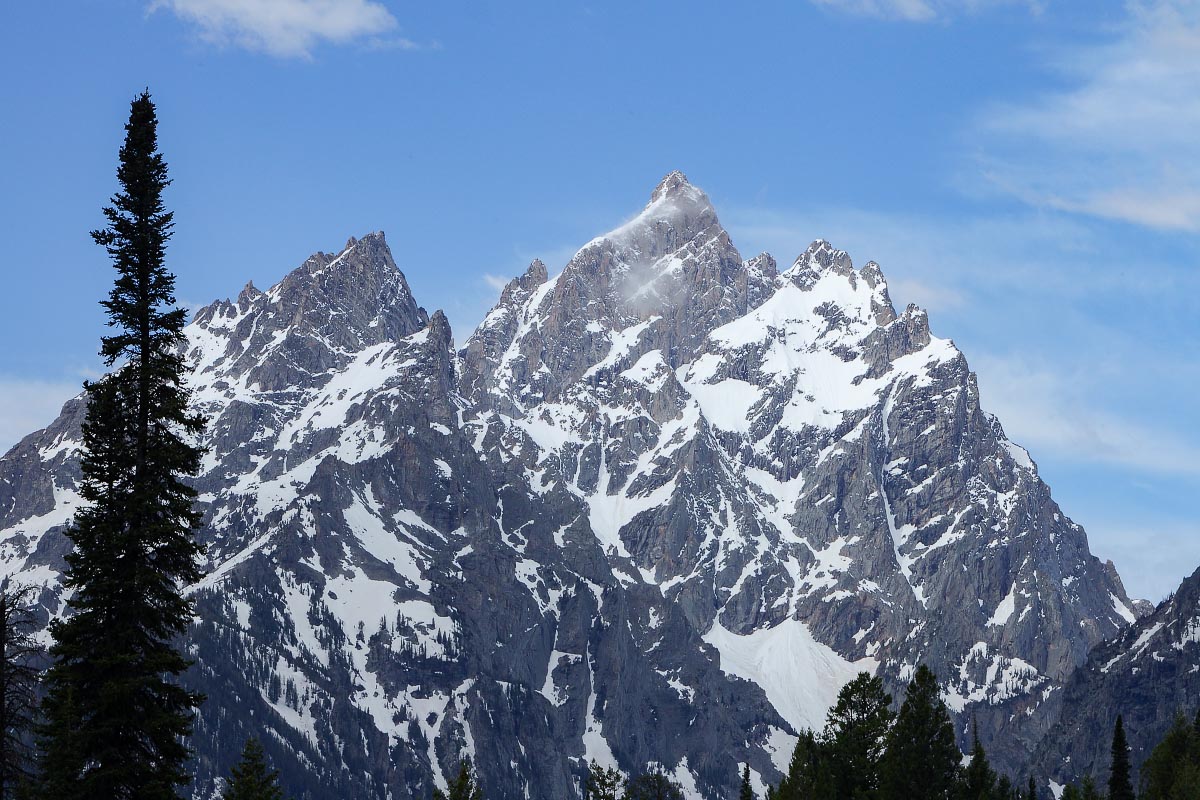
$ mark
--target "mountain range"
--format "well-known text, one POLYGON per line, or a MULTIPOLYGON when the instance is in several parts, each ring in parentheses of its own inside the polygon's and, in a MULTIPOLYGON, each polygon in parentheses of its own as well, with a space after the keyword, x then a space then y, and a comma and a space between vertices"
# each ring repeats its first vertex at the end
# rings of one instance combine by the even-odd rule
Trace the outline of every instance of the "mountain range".
MULTIPOLYGON (((818 240, 783 270, 770 254, 743 259, 704 193, 676 171, 662 179, 639 215, 583 246, 553 278, 539 260, 507 285, 477 330, 457 344, 445 314, 420 308, 380 232, 349 240, 337 254, 316 253, 265 293, 252 286, 198 311, 187 329, 192 400, 208 418, 200 490, 207 577, 189 589, 196 602, 188 683, 207 695, 195 733, 195 798, 213 798, 247 735, 258 734, 295 798, 426 798, 469 755, 493 798, 575 796, 590 760, 631 772, 661 768, 694 797, 729 797, 746 762, 759 789, 778 780, 801 728, 819 728, 840 687, 859 671, 878 673, 897 696, 922 662, 937 672, 964 745, 973 723, 998 766, 1022 770, 1036 749, 1047 776, 1101 755, 1099 730, 1069 753, 1048 743, 1109 720, 1080 715, 1097 689, 1132 698, 1154 692, 1156 653, 1197 647, 1195 586, 1153 612, 1128 597, 1113 566, 1091 555, 1085 532, 1058 507, 1031 457, 989 412, 965 357, 915 305, 896 311, 882 270, 818 240)), ((0 558, 5 573, 39 587, 44 619, 63 613, 64 528, 77 505, 83 397, 0 459, 0 558)))

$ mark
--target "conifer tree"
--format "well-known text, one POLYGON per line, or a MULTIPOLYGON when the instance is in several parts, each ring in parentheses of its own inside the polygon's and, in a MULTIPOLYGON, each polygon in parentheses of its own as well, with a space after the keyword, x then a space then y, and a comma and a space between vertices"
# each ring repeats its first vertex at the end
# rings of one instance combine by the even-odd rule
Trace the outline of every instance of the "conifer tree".
POLYGON ((739 793, 739 800, 756 800, 750 780, 750 771, 749 764, 746 763, 743 769, 739 793))
POLYGON ((20 795, 31 775, 31 739, 39 673, 36 661, 42 651, 34 637, 37 621, 29 601, 31 591, 29 587, 11 585, 7 578, 0 585, 0 800, 7 800, 20 795))
POLYGON ((1132 783, 1129 749, 1125 735, 1122 716, 1118 715, 1114 728, 1111 747, 1111 766, 1108 784, 1108 800, 1136 800, 1132 783))
POLYGON ((71 616, 52 627, 54 662, 46 678, 43 796, 52 799, 158 800, 177 797, 176 788, 189 782, 185 770, 193 713, 201 698, 179 686, 177 679, 189 664, 174 644, 188 626, 192 611, 182 588, 202 577, 196 564, 200 550, 192 534, 201 518, 194 508, 195 492, 183 479, 198 472, 201 451, 188 441, 202 431, 203 419, 189 411, 183 363, 185 310, 175 308, 174 277, 164 266, 165 247, 172 230, 172 214, 164 209, 162 194, 168 183, 166 162, 158 151, 156 110, 147 92, 133 100, 117 173, 120 189, 104 212, 109 225, 91 234, 111 258, 118 276, 104 305, 112 334, 102 338, 101 354, 112 373, 87 387, 88 408, 83 430, 81 494, 85 501, 67 532, 74 545, 63 585, 71 592, 71 616))
POLYGON ((231 776, 222 794, 222 800, 283 800, 283 793, 278 784, 278 771, 272 770, 267 765, 264 750, 257 739, 251 737, 245 744, 240 762, 232 769, 231 776))
POLYGON ((828 755, 828 749, 823 742, 818 739, 811 730, 802 730, 799 736, 790 761, 788 771, 777 788, 770 793, 771 800, 827 800, 833 797, 833 784, 832 765, 828 755))
POLYGON ((620 771, 614 768, 601 767, 594 759, 589 766, 589 772, 585 789, 585 800, 620 800, 624 785, 624 780, 620 771))
POLYGON ((892 719, 891 696, 884 691, 882 680, 863 671, 840 691, 836 705, 828 712, 825 739, 833 771, 834 797, 841 798, 871 799, 877 796, 879 784, 879 765, 885 751, 886 741, 892 719))
POLYGON ((483 794, 482 787, 478 781, 469 758, 464 758, 460 763, 459 771, 455 779, 449 783, 447 792, 443 793, 440 789, 435 789, 433 793, 434 800, 483 800, 483 794))
POLYGON ((659 772, 652 772, 637 776, 628 782, 622 800, 684 800, 682 789, 665 775, 659 772))
POLYGON ((947 709, 940 696, 940 690, 935 674, 926 666, 921 664, 907 690, 905 698, 887 739, 887 748, 880 765, 880 796, 886 800, 950 800, 954 797, 958 773, 962 755, 957 746, 954 728, 947 709))
POLYGON ((1038 796, 1035 779, 1030 775, 1028 782, 1025 796, 1025 800, 1037 800, 1037 796, 1038 796))
POLYGON ((1081 782, 1080 796, 1080 800, 1104 800, 1093 779, 1090 775, 1086 775, 1081 782))
POLYGON ((1062 796, 1059 800, 1104 800, 1090 775, 1085 775, 1078 785, 1074 784, 1068 784, 1064 789, 1062 796))
POLYGON ((977 722, 974 727, 971 759, 962 774, 959 793, 961 800, 990 800, 995 789, 997 778, 996 774, 992 769, 978 735, 977 722))
POLYGON ((1171 728, 1147 758, 1141 769, 1141 800, 1191 800, 1200 796, 1200 740, 1193 726, 1182 714, 1178 714, 1171 728))

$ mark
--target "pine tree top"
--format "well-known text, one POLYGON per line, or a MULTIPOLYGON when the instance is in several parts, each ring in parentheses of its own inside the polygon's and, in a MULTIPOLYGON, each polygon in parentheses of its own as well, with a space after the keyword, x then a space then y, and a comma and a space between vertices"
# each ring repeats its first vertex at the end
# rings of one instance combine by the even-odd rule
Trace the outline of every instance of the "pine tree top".
POLYGON ((279 772, 269 768, 261 743, 255 738, 251 738, 246 741, 240 761, 231 771, 231 776, 222 795, 222 800, 282 800, 283 795, 277 781, 279 772))

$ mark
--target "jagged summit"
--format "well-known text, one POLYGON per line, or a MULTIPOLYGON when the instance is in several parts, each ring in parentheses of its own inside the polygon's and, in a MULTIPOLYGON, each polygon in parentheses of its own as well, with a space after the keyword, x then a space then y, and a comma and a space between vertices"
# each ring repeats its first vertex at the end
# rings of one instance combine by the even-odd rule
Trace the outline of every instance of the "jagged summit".
POLYGON ((660 181, 651 194, 650 203, 653 204, 661 200, 670 198, 694 188, 689 182, 687 178, 681 171, 676 170, 669 173, 660 181))
MULTIPOLYGON (((446 315, 418 307, 380 232, 353 239, 338 253, 316 253, 264 293, 252 288, 202 309, 187 330, 195 401, 209 419, 199 491, 209 575, 191 590, 199 606, 188 646, 199 663, 189 679, 209 697, 192 740, 200 750, 194 799, 210 797, 231 756, 225 744, 259 734, 294 797, 426 798, 470 755, 496 798, 573 797, 591 760, 632 773, 657 763, 695 799, 730 796, 741 763, 759 784, 779 779, 799 728, 820 723, 842 682, 861 670, 878 672, 895 692, 919 662, 935 668, 965 740, 969 718, 999 762, 1020 760, 1049 724, 1048 711, 1075 664, 1134 617, 1118 579, 1089 553, 1085 533, 1056 506, 1029 457, 980 406, 979 388, 961 351, 930 332, 927 314, 913 306, 897 316, 881 272, 818 240, 783 273, 768 253, 744 261, 703 192, 672 172, 632 220, 582 246, 553 279, 539 260, 505 287, 497 304, 457 353, 446 315)), ((6 573, 42 586, 47 615, 60 613, 65 524, 77 503, 80 402, 73 402, 52 426, 27 438, 0 462, 0 561, 6 573)))
POLYGON ((822 239, 817 239, 811 243, 807 249, 795 259, 789 271, 811 270, 817 272, 829 270, 844 275, 850 274, 854 269, 852 259, 846 251, 834 248, 829 242, 822 239))

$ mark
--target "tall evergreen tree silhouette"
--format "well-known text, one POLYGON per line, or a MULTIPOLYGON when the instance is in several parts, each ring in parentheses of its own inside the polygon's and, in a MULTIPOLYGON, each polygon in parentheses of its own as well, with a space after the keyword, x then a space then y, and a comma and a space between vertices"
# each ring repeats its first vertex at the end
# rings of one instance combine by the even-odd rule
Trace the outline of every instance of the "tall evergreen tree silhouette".
POLYGON ((880 766, 880 796, 885 800, 950 800, 955 796, 956 782, 962 755, 957 746, 954 728, 947 709, 940 696, 940 689, 935 674, 925 665, 921 664, 907 690, 905 698, 887 740, 887 748, 880 766))
POLYGON ((36 704, 36 693, 40 672, 36 663, 43 650, 34 637, 38 625, 30 600, 30 587, 11 584, 7 578, 0 585, 0 800, 20 797, 31 775, 32 760, 31 741, 36 704))
POLYGON ((161 196, 169 182, 166 163, 158 151, 156 110, 148 92, 133 99, 117 175, 120 188, 104 211, 109 225, 91 235, 107 252, 118 274, 104 306, 112 333, 102 338, 101 353, 111 373, 87 385, 88 409, 84 425, 80 493, 85 501, 68 532, 74 546, 63 585, 71 592, 71 616, 52 627, 54 662, 46 678, 43 794, 46 798, 148 800, 177 797, 177 788, 189 782, 184 770, 194 710, 202 698, 182 688, 176 679, 190 665, 175 645, 191 619, 191 605, 182 588, 198 580, 195 492, 183 479, 198 472, 201 450, 189 442, 203 429, 203 418, 189 411, 183 357, 185 310, 175 308, 174 277, 163 264, 173 222, 161 196))
POLYGON ((879 785, 879 767, 884 753, 893 715, 889 708, 893 698, 885 692, 881 678, 862 672, 839 692, 836 704, 828 713, 824 738, 834 777, 834 797, 864 800, 877 797, 879 785))
POLYGON ((739 793, 739 800, 756 800, 750 780, 750 771, 749 764, 746 763, 743 769, 739 793))
POLYGON ((973 746, 970 760, 961 777, 959 795, 962 800, 990 800, 996 788, 997 776, 995 772, 991 767, 978 735, 978 726, 976 722, 973 726, 973 746))
POLYGON ((1119 714, 1114 727, 1111 748, 1111 765, 1108 786, 1108 800, 1135 800, 1135 796, 1132 782, 1130 756, 1122 718, 1119 714))

